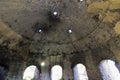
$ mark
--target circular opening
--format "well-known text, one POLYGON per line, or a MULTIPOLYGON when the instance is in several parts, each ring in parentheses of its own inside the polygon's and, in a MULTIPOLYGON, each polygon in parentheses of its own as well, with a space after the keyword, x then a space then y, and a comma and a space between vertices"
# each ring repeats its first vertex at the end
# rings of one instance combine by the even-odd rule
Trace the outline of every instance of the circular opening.
POLYGON ((38 32, 41 33, 42 31, 43 30, 39 29, 38 32))
POLYGON ((72 30, 70 29, 67 31, 70 33, 72 33, 72 30))
POLYGON ((55 11, 54 13, 53 11, 53 15, 55 15, 55 16, 59 13, 55 11))

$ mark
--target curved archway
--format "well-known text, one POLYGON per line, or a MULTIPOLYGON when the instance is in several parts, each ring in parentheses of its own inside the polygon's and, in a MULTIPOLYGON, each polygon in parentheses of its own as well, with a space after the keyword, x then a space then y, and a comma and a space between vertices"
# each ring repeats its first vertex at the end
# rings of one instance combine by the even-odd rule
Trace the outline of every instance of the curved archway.
POLYGON ((119 80, 120 78, 120 74, 118 68, 116 66, 114 61, 107 59, 109 60, 105 60, 101 61, 99 66, 101 74, 102 74, 103 80, 119 80))
POLYGON ((78 64, 73 68, 74 76, 74 80, 88 80, 88 78, 86 68, 83 64, 78 64))
POLYGON ((62 67, 58 65, 56 65, 52 67, 51 72, 51 80, 58 80, 62 79, 62 67))
POLYGON ((28 67, 27 67, 24 72, 23 76, 23 80, 39 80, 39 71, 37 67, 33 65, 32 65, 28 67))
POLYGON ((4 67, 0 66, 0 78, 1 80, 5 80, 5 77, 6 71, 4 67))

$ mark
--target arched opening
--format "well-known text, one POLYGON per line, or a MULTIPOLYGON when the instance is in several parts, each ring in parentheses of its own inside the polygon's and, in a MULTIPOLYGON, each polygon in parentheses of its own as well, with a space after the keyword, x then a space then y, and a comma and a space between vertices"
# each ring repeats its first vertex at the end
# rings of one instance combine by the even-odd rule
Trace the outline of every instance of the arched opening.
POLYGON ((52 67, 51 72, 51 80, 58 80, 62 79, 62 67, 58 65, 56 65, 52 67))
POLYGON ((73 68, 74 76, 74 80, 88 80, 88 78, 86 68, 83 64, 78 64, 73 68))
POLYGON ((24 72, 23 76, 23 80, 39 80, 39 71, 37 67, 33 65, 32 65, 28 67, 27 67, 24 72))
POLYGON ((4 67, 0 66, 0 80, 5 80, 6 71, 4 67))
POLYGON ((111 60, 107 59, 109 60, 105 60, 101 61, 100 65, 99 66, 101 74, 102 74, 103 80, 119 80, 120 78, 120 74, 118 68, 116 66, 115 62, 111 60))

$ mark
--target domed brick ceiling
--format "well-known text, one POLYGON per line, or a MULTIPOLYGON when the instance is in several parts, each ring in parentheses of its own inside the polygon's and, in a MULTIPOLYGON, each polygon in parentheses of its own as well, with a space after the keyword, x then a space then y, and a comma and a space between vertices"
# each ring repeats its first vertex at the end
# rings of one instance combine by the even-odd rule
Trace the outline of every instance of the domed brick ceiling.
POLYGON ((1 0, 0 3, 0 16, 1 20, 15 32, 30 42, 32 44, 28 47, 30 52, 42 53, 46 55, 55 55, 63 53, 71 53, 75 51, 81 51, 90 50, 91 48, 95 48, 102 45, 107 45, 110 44, 111 46, 116 37, 118 41, 119 30, 118 32, 119 25, 118 21, 120 20, 120 15, 119 11, 120 7, 119 4, 120 4, 119 0, 116 0, 116 2, 112 3, 112 0, 100 1, 89 0, 85 1, 85 0, 81 1, 77 0, 30 0, 27 1, 23 0, 17 1, 19 0, 1 0), (56 16, 54 19, 54 14, 55 10, 58 14, 56 19, 56 16), (113 26, 117 25, 116 26, 116 27, 113 26))

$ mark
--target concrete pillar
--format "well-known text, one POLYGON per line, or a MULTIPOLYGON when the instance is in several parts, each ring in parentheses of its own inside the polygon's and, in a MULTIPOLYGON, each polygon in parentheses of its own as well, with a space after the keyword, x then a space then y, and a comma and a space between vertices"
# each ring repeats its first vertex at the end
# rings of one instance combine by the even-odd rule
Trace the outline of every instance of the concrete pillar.
POLYGON ((99 70, 98 65, 95 64, 97 63, 95 63, 90 51, 86 52, 86 63, 85 64, 88 76, 89 80, 102 80, 102 77, 99 70))
MULTIPOLYGON (((44 66, 41 66, 41 67, 40 80, 50 80, 50 69, 49 60, 51 59, 47 58, 44 60, 44 66)), ((41 60, 40 63, 38 64, 41 64, 41 60)))
POLYGON ((9 70, 7 74, 7 76, 5 80, 22 80, 24 69, 24 65, 25 67, 24 62, 11 62, 9 66, 9 70))
POLYGON ((73 80, 73 74, 71 66, 71 64, 70 60, 64 60, 63 65, 64 66, 63 69, 63 79, 66 80, 73 80))

